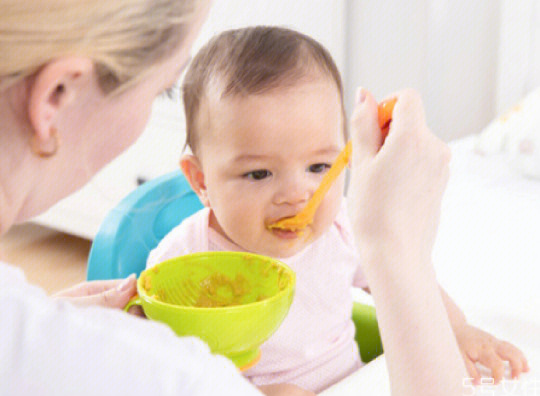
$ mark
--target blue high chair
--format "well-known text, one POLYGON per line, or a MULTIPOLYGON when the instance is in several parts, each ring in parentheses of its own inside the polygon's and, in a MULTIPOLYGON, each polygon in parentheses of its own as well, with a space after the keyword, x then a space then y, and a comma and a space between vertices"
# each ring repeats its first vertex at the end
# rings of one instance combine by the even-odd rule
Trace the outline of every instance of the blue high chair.
MULTIPOLYGON (((138 274, 145 269, 147 258, 150 252, 169 231, 190 215, 203 208, 203 206, 183 175, 180 169, 144 183, 128 195, 114 208, 106 216, 92 244, 88 260, 87 279, 93 280, 123 278, 132 273, 138 274)), ((374 307, 354 302, 352 316, 356 329, 356 338, 362 360, 366 363, 383 353, 374 307)))

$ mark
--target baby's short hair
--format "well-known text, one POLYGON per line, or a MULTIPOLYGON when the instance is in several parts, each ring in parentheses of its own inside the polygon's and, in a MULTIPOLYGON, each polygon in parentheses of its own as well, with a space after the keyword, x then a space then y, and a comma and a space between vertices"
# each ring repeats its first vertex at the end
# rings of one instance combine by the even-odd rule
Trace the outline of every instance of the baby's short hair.
POLYGON ((310 72, 318 72, 329 77, 334 81, 339 92, 344 120, 345 136, 346 132, 345 112, 343 104, 343 87, 339 71, 329 52, 319 43, 311 37, 290 29, 271 26, 258 26, 225 31, 209 41, 195 56, 185 76, 182 88, 186 120, 186 144, 195 153, 198 138, 197 122, 202 100, 211 85, 221 87, 221 97, 232 95, 248 95, 259 94, 281 87, 293 86, 303 77, 308 76, 310 72))

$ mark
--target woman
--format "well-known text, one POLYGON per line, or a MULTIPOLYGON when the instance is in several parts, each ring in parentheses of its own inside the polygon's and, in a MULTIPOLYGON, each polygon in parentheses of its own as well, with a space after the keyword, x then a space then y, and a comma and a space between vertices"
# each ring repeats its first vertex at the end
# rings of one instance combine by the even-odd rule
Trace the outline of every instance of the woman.
MULTIPOLYGON (((85 184, 91 176, 136 140, 147 122, 154 97, 176 82, 189 56, 189 50, 208 12, 207 0, 129 0, 87 1, 61 0, 0 0, 0 235, 14 224, 35 216, 85 184)), ((353 216, 359 245, 364 249, 367 269, 379 316, 394 394, 421 394, 437 383, 451 394, 464 371, 435 284, 429 259, 448 162, 438 156, 443 146, 424 128, 424 119, 407 116, 421 114, 421 105, 413 94, 398 95, 403 104, 395 117, 396 139, 403 140, 401 131, 412 129, 410 142, 401 152, 384 147, 378 155, 379 139, 374 100, 362 91, 353 117, 354 161, 351 194, 356 204, 353 216), (408 199, 420 183, 434 186, 420 201, 408 199), (415 332, 402 324, 404 310, 415 323, 415 332), (408 283, 396 282, 390 290, 389 284, 408 273, 408 283), (427 299, 434 302, 420 309, 420 302, 427 299), (399 208, 398 216, 383 215, 399 208), (405 245, 408 253, 396 261, 405 245), (435 372, 427 368, 435 366, 445 369, 435 372), (416 369, 426 374, 419 380, 416 369), (423 358, 409 361, 414 354, 423 358), (397 176, 408 182, 395 181, 397 176)), ((135 292, 135 279, 85 283, 58 294, 56 299, 47 298, 42 290, 28 285, 19 271, 0 262, 0 394, 78 395, 109 394, 258 394, 225 358, 212 356, 205 345, 193 338, 179 338, 162 325, 89 305, 122 308, 135 292)), ((300 389, 286 386, 262 389, 266 394, 302 394, 300 389)))

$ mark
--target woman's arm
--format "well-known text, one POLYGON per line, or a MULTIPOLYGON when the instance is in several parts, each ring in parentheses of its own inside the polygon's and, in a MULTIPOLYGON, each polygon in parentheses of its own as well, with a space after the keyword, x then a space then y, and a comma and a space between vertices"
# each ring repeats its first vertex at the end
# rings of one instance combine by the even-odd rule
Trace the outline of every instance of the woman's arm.
POLYGON ((431 263, 431 253, 436 233, 442 196, 448 177, 449 148, 429 131, 425 123, 421 101, 416 93, 408 90, 398 94, 389 134, 384 144, 377 122, 377 105, 371 94, 360 90, 351 122, 351 137, 353 141, 353 159, 351 183, 349 190, 349 206, 356 240, 363 264, 363 269, 376 305, 378 321, 385 352, 393 395, 422 395, 426 394, 451 395, 462 394, 462 380, 467 374, 452 331, 431 263))
POLYGON ((415 259, 404 254, 389 251, 381 256, 374 254, 369 259, 371 269, 366 272, 377 309, 377 316, 387 362, 393 395, 422 395, 426 394, 449 395, 461 395, 463 391, 462 382, 466 376, 464 364, 439 291, 434 272, 431 268, 406 274, 402 272, 385 271, 380 268, 398 265, 411 268, 418 265, 415 259))

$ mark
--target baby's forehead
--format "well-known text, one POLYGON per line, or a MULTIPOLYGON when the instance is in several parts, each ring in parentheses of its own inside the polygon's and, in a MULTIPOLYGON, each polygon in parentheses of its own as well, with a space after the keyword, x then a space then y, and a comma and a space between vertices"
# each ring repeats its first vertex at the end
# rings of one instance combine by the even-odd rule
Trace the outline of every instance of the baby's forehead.
MULTIPOLYGON (((345 113, 342 101, 341 92, 332 77, 322 73, 303 76, 293 82, 282 83, 265 90, 254 92, 248 92, 239 90, 226 92, 227 81, 217 79, 206 85, 204 92, 200 94, 197 114, 193 114, 194 128, 190 129, 192 146, 197 153, 201 154, 200 146, 227 145, 234 139, 257 138, 251 135, 251 131, 261 128, 274 133, 277 128, 287 128, 296 125, 299 110, 305 110, 300 113, 306 116, 305 124, 314 123, 313 129, 317 129, 323 125, 329 125, 322 116, 333 118, 332 127, 327 127, 326 132, 333 134, 334 130, 338 129, 338 138, 342 143, 347 140, 345 113), (267 126, 275 121, 277 125, 281 119, 289 119, 291 126, 287 123, 278 125, 274 129, 267 126), (281 112, 276 115, 276 104, 281 112), (305 109, 307 105, 309 110, 307 116, 305 109), (270 104, 271 108, 266 107, 270 104)), ((290 141, 286 136, 285 142, 290 141)))
MULTIPOLYGON (((275 84, 260 88, 254 91, 249 91, 240 87, 234 89, 230 89, 232 83, 221 78, 213 78, 207 85, 202 93, 200 110, 204 116, 208 116, 217 111, 231 111, 238 107, 256 103, 262 100, 273 99, 276 101, 282 101, 306 91, 310 91, 310 95, 304 96, 301 100, 306 102, 310 102, 320 100, 322 95, 331 104, 342 109, 344 114, 341 92, 335 82, 328 75, 320 73, 313 73, 304 75, 293 81, 287 80, 275 84)), ((294 107, 289 110, 294 113, 294 107)), ((300 105, 303 103, 296 103, 300 105)))
MULTIPOLYGON (((305 103, 310 103, 323 100, 337 108, 342 108, 341 96, 336 86, 330 81, 326 79, 308 79, 299 81, 292 84, 284 84, 267 89, 255 92, 232 92, 228 93, 216 88, 209 89, 205 94, 205 104, 210 111, 219 108, 229 109, 240 106, 248 106, 259 102, 286 101, 290 104, 301 106, 305 103)), ((289 110, 294 113, 294 107, 289 110)))
POLYGON ((208 79, 204 87, 204 95, 221 99, 234 98, 248 98, 254 96, 267 94, 270 95, 279 95, 300 89, 306 85, 317 84, 330 86, 337 92, 339 97, 341 97, 341 92, 339 87, 333 76, 319 67, 311 66, 297 67, 270 78, 267 76, 253 76, 254 81, 235 80, 235 76, 229 75, 228 73, 215 71, 208 79))
POLYGON ((339 91, 327 80, 312 80, 290 86, 280 87, 260 93, 248 94, 223 95, 219 90, 210 91, 201 103, 198 132, 198 140, 207 144, 217 144, 229 146, 239 139, 270 145, 276 142, 302 144, 304 139, 317 139, 321 141, 336 140, 340 145, 343 141, 344 117, 339 91))

